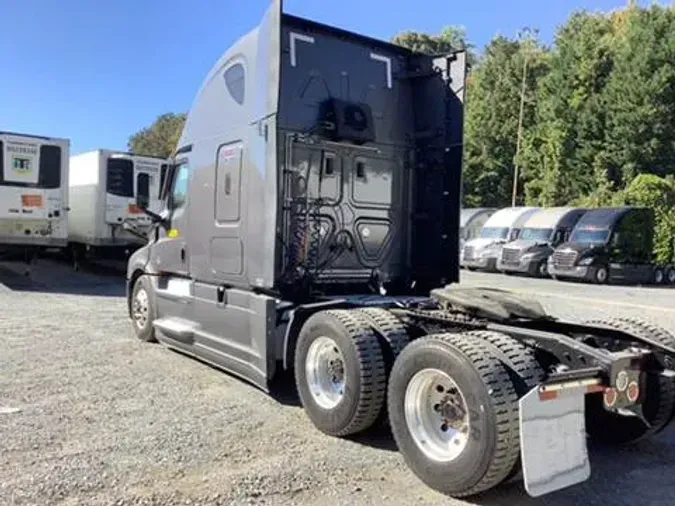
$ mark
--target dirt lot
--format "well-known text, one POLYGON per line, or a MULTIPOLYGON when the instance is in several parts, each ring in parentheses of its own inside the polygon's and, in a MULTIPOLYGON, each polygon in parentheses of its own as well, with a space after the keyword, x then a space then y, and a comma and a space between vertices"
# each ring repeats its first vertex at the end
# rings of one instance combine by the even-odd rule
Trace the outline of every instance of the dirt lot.
MULTIPOLYGON (((468 504, 440 496, 419 482, 406 468, 388 433, 381 431, 347 441, 326 437, 313 428, 299 406, 290 382, 274 396, 267 395, 229 375, 157 345, 144 344, 136 340, 126 317, 121 277, 74 273, 64 266, 42 261, 35 269, 32 281, 23 277, 16 266, 0 263, 0 504, 70 505, 277 504, 318 505, 441 505, 468 504)), ((520 483, 505 486, 469 503, 485 505, 675 505, 675 430, 670 430, 656 439, 625 450, 592 450, 592 478, 585 484, 535 500, 526 495, 520 483)), ((606 315, 634 315, 649 318, 675 331, 675 290, 590 286, 487 275, 463 273, 463 283, 492 285, 538 294, 551 313, 571 320, 606 315)))

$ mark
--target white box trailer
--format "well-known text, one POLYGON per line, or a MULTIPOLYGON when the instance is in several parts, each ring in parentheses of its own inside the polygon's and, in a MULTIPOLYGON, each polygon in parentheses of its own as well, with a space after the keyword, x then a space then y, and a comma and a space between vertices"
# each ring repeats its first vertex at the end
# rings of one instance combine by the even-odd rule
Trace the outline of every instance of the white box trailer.
POLYGON ((164 159, 104 149, 98 149, 70 157, 69 176, 70 206, 68 233, 69 246, 76 262, 84 256, 109 257, 125 257, 146 241, 144 236, 149 230, 151 222, 148 216, 136 206, 136 195, 145 195, 149 202, 149 210, 158 208, 160 188, 167 169, 167 163, 164 159))
POLYGON ((68 164, 70 140, 62 138, 56 138, 9 132, 0 132, 0 253, 7 254, 23 253, 28 261, 40 251, 49 248, 63 248, 67 246, 68 236, 68 164))

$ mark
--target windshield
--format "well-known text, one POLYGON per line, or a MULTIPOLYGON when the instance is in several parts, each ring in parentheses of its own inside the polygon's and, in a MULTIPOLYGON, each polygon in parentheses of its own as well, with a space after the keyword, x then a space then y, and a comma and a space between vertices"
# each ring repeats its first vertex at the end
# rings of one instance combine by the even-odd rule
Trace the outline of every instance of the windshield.
POLYGON ((552 233, 552 229, 532 228, 524 228, 519 235, 519 239, 531 240, 538 241, 549 241, 551 237, 552 233))
POLYGON ((607 243, 610 231, 607 229, 575 229, 570 238, 570 242, 574 243, 589 244, 603 244, 607 243))
POLYGON ((60 146, 48 145, 39 145, 32 142, 0 141, 0 185, 48 189, 53 189, 61 187, 61 160, 62 154, 60 146))
POLYGON ((505 227, 504 228, 492 227, 484 227, 481 229, 480 236, 481 238, 492 239, 506 239, 508 236, 509 229, 505 227))

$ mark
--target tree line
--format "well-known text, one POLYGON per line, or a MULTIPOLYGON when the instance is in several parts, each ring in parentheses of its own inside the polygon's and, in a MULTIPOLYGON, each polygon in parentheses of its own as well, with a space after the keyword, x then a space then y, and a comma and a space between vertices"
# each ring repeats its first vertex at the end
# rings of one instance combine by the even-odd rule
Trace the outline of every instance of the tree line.
MULTIPOLYGON (((407 31, 394 36, 393 42, 420 52, 439 54, 462 48, 468 51, 470 67, 467 84, 463 204, 467 207, 485 206, 504 207, 515 201, 516 205, 555 206, 559 205, 602 206, 629 204, 649 206, 655 210, 657 221, 656 253, 660 261, 673 261, 675 249, 675 8, 657 5, 642 8, 632 1, 624 8, 607 13, 576 11, 557 30, 552 44, 543 43, 535 29, 525 28, 514 37, 496 36, 479 52, 464 29, 449 26, 436 35, 407 31)), ((171 152, 184 121, 184 115, 161 116, 150 128, 130 137, 130 150, 167 155, 171 152)))

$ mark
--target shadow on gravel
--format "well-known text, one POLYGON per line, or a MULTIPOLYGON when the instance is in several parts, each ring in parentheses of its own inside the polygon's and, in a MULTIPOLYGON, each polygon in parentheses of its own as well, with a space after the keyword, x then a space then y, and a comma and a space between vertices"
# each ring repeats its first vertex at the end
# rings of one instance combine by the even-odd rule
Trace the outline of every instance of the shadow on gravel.
POLYGON ((76 271, 68 264, 52 261, 38 260, 31 266, 30 273, 26 275, 26 265, 20 262, 0 262, 0 292, 28 292, 91 296, 121 297, 125 296, 125 290, 124 273, 117 269, 103 266, 96 266, 96 271, 76 271))
POLYGON ((589 446, 591 465, 591 476, 587 482, 549 494, 541 498, 530 497, 525 490, 521 477, 485 493, 471 498, 471 503, 482 506, 502 506, 506 504, 517 504, 521 506, 547 505, 566 506, 577 506, 581 504, 598 505, 675 505, 675 481, 673 477, 675 460, 673 456, 675 449, 675 426, 652 440, 643 442, 630 447, 618 448, 589 446))

